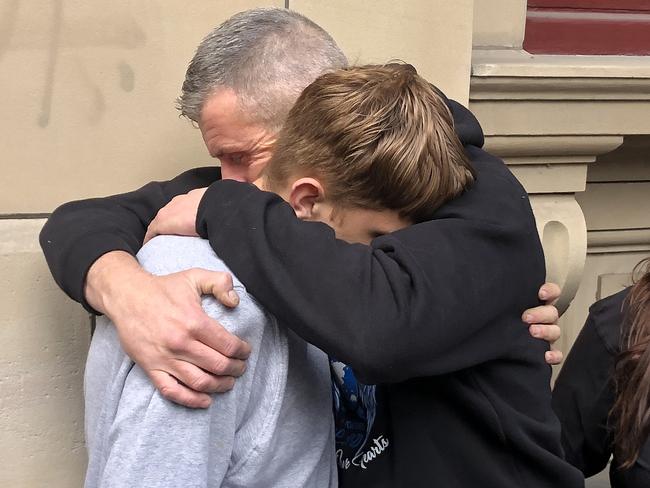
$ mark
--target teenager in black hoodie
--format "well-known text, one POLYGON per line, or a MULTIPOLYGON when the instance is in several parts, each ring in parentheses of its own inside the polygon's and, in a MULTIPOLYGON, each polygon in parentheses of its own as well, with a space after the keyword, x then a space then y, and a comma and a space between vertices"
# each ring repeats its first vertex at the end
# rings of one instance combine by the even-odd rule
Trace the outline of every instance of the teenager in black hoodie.
POLYGON ((437 211, 428 221, 374 240, 370 246, 349 245, 335 239, 330 229, 297 221, 293 212, 276 197, 232 180, 213 183, 220 176, 217 168, 196 169, 166 183, 147 186, 137 194, 73 204, 59 210, 44 229, 41 242, 57 280, 81 300, 85 273, 94 260, 109 250, 136 251, 154 209, 160 208, 175 194, 211 184, 203 199, 196 226, 262 304, 301 336, 353 367, 361 381, 378 384, 375 428, 364 462, 341 477, 350 486, 542 486, 581 486, 581 476, 561 460, 558 423, 549 411, 549 369, 541 359, 547 344, 534 341, 521 324, 520 310, 536 305, 536 292, 544 277, 543 258, 526 193, 501 162, 481 151, 482 133, 471 113, 449 100, 457 132, 477 174, 476 182, 470 190, 437 211), (73 229, 59 226, 68 219, 77 220, 73 229), (98 214, 108 217, 98 226, 98 214))
POLYGON ((359 381, 377 385, 377 412, 366 462, 341 471, 341 479, 347 486, 570 487, 583 485, 582 475, 562 459, 559 424, 550 407, 550 368, 541 359, 547 344, 533 339, 521 325, 520 310, 536 305, 536 292, 544 277, 543 255, 526 193, 502 162, 479 149, 480 128, 469 111, 449 101, 458 134, 478 176, 472 188, 437 211, 430 220, 373 240, 369 247, 347 244, 335 239, 332 230, 299 221, 281 199, 245 184, 226 180, 211 184, 199 208, 197 229, 265 307, 299 335, 353 368, 359 381))

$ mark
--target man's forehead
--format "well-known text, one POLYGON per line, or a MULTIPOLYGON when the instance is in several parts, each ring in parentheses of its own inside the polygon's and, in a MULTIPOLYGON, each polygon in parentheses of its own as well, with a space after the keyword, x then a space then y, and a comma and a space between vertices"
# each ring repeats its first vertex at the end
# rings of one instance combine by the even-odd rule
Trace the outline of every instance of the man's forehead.
POLYGON ((203 106, 199 122, 199 126, 205 143, 211 155, 217 157, 221 154, 232 152, 247 151, 250 128, 250 124, 237 103, 236 96, 232 90, 226 89, 220 89, 208 97, 203 106))

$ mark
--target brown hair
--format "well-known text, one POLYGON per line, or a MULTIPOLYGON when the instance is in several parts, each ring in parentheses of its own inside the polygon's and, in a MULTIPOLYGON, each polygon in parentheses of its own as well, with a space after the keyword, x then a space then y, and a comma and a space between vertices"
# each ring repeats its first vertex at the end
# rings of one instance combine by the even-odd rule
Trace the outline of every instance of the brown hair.
POLYGON ((639 455, 640 449, 650 434, 650 257, 635 266, 635 273, 643 273, 632 287, 624 304, 625 318, 622 330, 622 350, 617 359, 615 372, 616 400, 610 415, 613 422, 614 434, 614 451, 620 468, 627 469, 633 466, 639 455))
POLYGON ((412 66, 405 64, 387 64, 345 68, 321 76, 304 90, 291 110, 279 136, 273 157, 267 169, 267 176, 272 189, 286 184, 288 177, 312 176, 321 179, 325 185, 327 196, 335 206, 396 210, 404 217, 416 222, 428 219, 439 206, 458 195, 473 181, 474 175, 463 148, 454 130, 453 119, 444 99, 435 87, 419 76, 412 66))

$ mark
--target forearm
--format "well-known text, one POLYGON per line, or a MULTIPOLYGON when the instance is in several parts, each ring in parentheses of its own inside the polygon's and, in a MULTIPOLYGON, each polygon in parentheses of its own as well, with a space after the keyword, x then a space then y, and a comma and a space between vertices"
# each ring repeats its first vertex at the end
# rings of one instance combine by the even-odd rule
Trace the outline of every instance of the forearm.
POLYGON ((135 255, 142 245, 147 227, 159 210, 175 196, 205 186, 220 178, 220 171, 215 166, 190 170, 167 182, 152 182, 133 192, 102 198, 90 199, 67 203, 55 210, 43 228, 40 235, 40 243, 53 276, 58 285, 73 299, 83 304, 89 311, 93 311, 91 305, 85 301, 86 277, 93 263, 107 253, 114 251, 122 251, 135 255))
POLYGON ((124 295, 126 287, 139 277, 145 279, 149 274, 142 269, 135 257, 125 251, 112 251, 103 255, 92 264, 86 276, 84 294, 86 302, 97 311, 110 316, 111 304, 124 295))
POLYGON ((40 234, 40 243, 52 274, 56 282, 72 299, 81 303, 91 312, 91 306, 84 300, 86 275, 93 263, 107 253, 113 251, 121 251, 134 255, 140 247, 145 230, 144 223, 135 216, 107 199, 94 199, 80 202, 72 202, 64 205, 56 210, 47 221, 40 234))

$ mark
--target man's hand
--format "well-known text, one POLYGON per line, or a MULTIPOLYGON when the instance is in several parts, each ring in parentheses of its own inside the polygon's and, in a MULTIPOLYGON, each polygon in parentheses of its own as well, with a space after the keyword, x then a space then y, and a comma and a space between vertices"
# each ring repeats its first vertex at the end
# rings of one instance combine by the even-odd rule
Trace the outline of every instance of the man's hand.
POLYGON ((156 216, 149 225, 144 240, 144 244, 157 235, 169 234, 189 236, 197 236, 196 227, 196 222, 198 207, 201 200, 207 189, 208 188, 200 188, 191 191, 186 194, 176 196, 165 206, 159 210, 156 216))
POLYGON ((200 299, 202 294, 212 294, 225 306, 234 307, 239 301, 229 274, 198 269, 194 269, 165 276, 153 276, 141 269, 136 260, 128 253, 115 251, 106 254, 96 261, 90 269, 86 281, 86 299, 97 310, 104 313, 115 323, 123 349, 147 374, 155 386, 166 399, 189 407, 206 408, 211 404, 211 397, 207 393, 228 391, 233 387, 235 378, 243 374, 250 351, 249 345, 227 331, 203 312, 200 299))
MULTIPOLYGON (((553 304, 554 304, 561 293, 560 287, 553 283, 545 283, 539 290, 539 295, 540 300, 545 301, 546 305, 536 307, 526 310, 522 316, 523 321, 528 324, 530 333, 533 337, 545 340, 552 345, 561 337, 561 330, 557 323, 559 316, 558 311, 553 304)), ((551 365, 555 365, 560 364, 563 360, 563 356, 562 351, 551 349, 545 353, 546 362, 551 365)))

